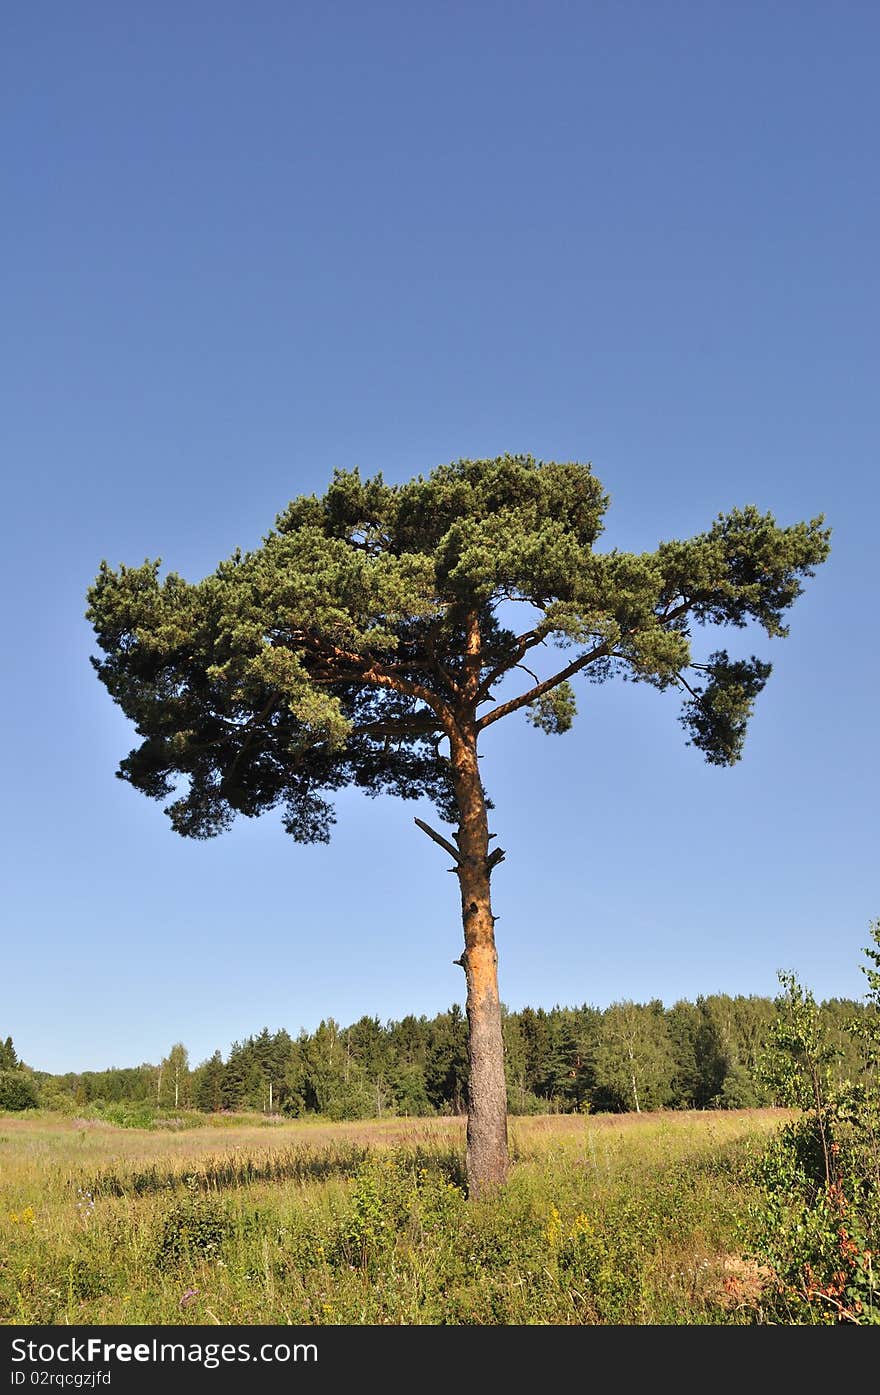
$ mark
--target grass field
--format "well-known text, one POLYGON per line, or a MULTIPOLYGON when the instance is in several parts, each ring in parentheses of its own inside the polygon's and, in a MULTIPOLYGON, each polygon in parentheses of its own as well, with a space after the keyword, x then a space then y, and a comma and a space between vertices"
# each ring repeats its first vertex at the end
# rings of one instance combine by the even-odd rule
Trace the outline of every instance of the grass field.
POLYGON ((130 1129, 58 1116, 0 1116, 0 1322, 7 1324, 724 1324, 761 1322, 761 1272, 748 1260, 749 1160, 786 1115, 781 1110, 614 1116, 544 1116, 511 1120, 514 1167, 504 1193, 469 1203, 463 1189, 464 1121, 444 1119, 328 1124, 294 1121, 270 1125, 253 1118, 173 1132, 130 1129))

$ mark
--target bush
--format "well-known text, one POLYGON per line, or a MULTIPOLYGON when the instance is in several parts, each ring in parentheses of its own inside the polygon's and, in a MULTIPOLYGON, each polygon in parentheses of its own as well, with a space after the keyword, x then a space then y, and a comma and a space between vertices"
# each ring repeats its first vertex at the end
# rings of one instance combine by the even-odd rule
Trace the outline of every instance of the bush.
POLYGON ((11 1111, 20 1111, 38 1107, 39 1101, 36 1085, 28 1073, 19 1069, 12 1070, 0 1070, 0 1109, 11 1111))
POLYGON ((192 1257, 215 1257, 232 1232, 233 1226, 231 1220, 216 1198, 199 1194, 193 1185, 187 1197, 168 1211, 164 1219, 157 1247, 157 1259, 160 1264, 177 1263, 192 1257))
POLYGON ((870 928, 877 948, 865 950, 872 965, 863 969, 869 981, 868 1009, 846 1027, 861 1056, 857 1080, 834 1083, 836 1050, 829 1042, 815 1001, 789 973, 779 975, 785 992, 776 1000, 779 1013, 764 1068, 766 1078, 786 1103, 801 1110, 800 1116, 785 1127, 757 1166, 763 1198, 753 1217, 757 1227, 757 1256, 773 1273, 766 1297, 769 1318, 786 1323, 880 1325, 880 1270, 873 1259, 880 1247, 880 920, 870 928))

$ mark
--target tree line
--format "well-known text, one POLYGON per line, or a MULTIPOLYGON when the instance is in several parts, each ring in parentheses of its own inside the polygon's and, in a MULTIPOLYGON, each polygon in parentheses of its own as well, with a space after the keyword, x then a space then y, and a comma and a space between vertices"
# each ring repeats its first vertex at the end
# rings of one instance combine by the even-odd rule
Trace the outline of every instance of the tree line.
MULTIPOLYGON (((0 1107, 23 1108, 35 1103, 58 1108, 126 1104, 170 1110, 256 1111, 293 1117, 315 1115, 337 1120, 392 1115, 418 1116, 466 1113, 468 1094, 467 1021, 458 1004, 432 1018, 411 1016, 385 1023, 370 1015, 345 1028, 329 1017, 313 1032, 261 1031, 192 1067, 186 1047, 178 1041, 159 1064, 54 1075, 30 1070, 17 1059, 10 1037, 0 1050, 0 1107), (3 1081, 12 1080, 15 1101, 3 1106, 3 1081)), ((674 1003, 620 1001, 602 1010, 589 1005, 503 1012, 507 1101, 511 1113, 637 1111, 660 1109, 749 1108, 779 1103, 760 1066, 777 1014, 777 1003, 767 997, 718 994, 674 1003)), ((857 1068, 846 1025, 865 1011, 863 1003, 831 998, 818 1007, 824 1031, 836 1050, 841 1080, 857 1068)))

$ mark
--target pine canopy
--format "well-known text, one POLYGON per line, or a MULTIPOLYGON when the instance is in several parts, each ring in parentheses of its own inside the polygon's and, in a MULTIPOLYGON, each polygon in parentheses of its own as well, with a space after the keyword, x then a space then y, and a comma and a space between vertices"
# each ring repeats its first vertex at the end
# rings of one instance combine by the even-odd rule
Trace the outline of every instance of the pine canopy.
POLYGON ((697 665, 690 650, 694 626, 760 626, 769 637, 786 635, 784 616, 830 548, 822 517, 783 528, 751 505, 719 516, 705 533, 640 554, 596 550, 609 500, 589 465, 508 457, 456 462, 397 486, 339 469, 325 495, 302 497, 290 503, 258 549, 234 555, 203 580, 190 584, 173 572, 160 579, 160 562, 100 569, 86 611, 104 657, 92 661, 111 695, 134 724, 142 741, 120 764, 119 777, 166 805, 174 830, 202 839, 222 831, 238 813, 251 817, 281 805, 286 829, 300 842, 327 841, 334 814, 327 795, 344 786, 433 800, 443 818, 456 820, 455 801, 442 740, 463 723, 475 732, 523 708, 534 725, 550 734, 568 730, 577 710, 572 680, 580 673, 597 682, 618 675, 683 692, 682 722, 692 743, 715 765, 739 760, 752 706, 770 674, 769 663, 717 650, 697 665))

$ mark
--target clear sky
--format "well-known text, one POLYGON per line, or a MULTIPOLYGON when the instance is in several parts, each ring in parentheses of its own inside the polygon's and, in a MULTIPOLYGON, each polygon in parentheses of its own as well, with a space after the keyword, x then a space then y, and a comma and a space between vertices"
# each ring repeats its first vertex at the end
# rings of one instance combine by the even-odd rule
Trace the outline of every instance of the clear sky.
POLYGON ((494 878, 502 996, 510 1007, 776 992, 778 968, 792 968, 818 996, 862 996, 861 951, 880 906, 877 870, 878 519, 879 9, 874 3, 560 2, 302 2, 10 3, 4 6, 0 84, 4 542, 3 870, 0 1026, 29 1064, 49 1071, 155 1061, 182 1038, 195 1062, 258 1029, 436 1012, 463 1000, 458 893, 444 854, 412 826, 413 805, 343 794, 330 847, 297 847, 270 816, 205 844, 179 840, 159 807, 113 777, 135 736, 92 673, 84 594, 102 558, 138 564, 148 556, 196 580, 237 547, 255 547, 290 497, 324 489, 335 465, 402 480, 449 460, 511 452, 590 462, 613 498, 603 545, 640 550, 706 528, 718 511, 753 502, 785 523, 826 513, 834 551, 792 611, 789 640, 726 636, 732 650, 775 662, 738 767, 717 770, 684 744, 674 697, 631 686, 583 687, 575 731, 547 738, 516 717, 487 731, 483 768, 506 861, 494 878))

